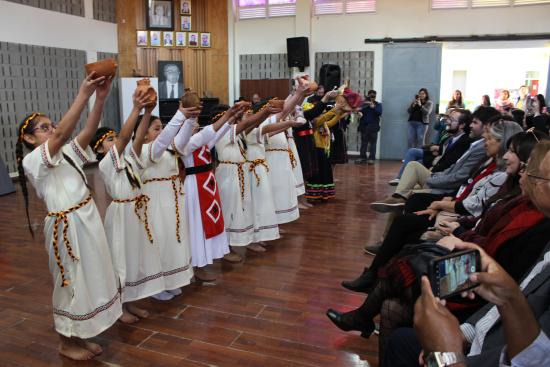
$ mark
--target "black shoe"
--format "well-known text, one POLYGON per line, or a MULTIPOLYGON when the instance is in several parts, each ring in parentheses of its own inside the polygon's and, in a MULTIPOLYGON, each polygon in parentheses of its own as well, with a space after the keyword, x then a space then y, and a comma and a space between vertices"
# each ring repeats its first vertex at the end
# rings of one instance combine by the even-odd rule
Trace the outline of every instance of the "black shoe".
POLYGON ((368 339, 375 329, 375 325, 373 321, 369 320, 364 322, 359 322, 356 320, 355 313, 356 311, 351 311, 346 313, 342 313, 333 309, 329 309, 326 313, 327 317, 340 329, 344 331, 361 331, 361 336, 368 339))
POLYGON ((367 159, 362 159, 358 160, 355 160, 355 164, 363 165, 367 164, 367 159))
POLYGON ((369 293, 373 288, 375 284, 376 279, 374 275, 366 267, 363 272, 357 279, 350 281, 342 281, 341 284, 346 289, 356 292, 360 292, 369 293))
POLYGON ((379 242, 372 244, 367 244, 363 249, 363 251, 367 254, 375 256, 377 255, 382 245, 382 243, 380 240, 379 242))

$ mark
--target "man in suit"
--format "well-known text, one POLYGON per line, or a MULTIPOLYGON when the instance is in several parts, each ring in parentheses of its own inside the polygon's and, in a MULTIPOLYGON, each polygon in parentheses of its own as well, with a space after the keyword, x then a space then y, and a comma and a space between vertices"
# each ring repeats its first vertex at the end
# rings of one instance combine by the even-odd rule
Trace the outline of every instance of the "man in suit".
POLYGON ((401 211, 409 197, 416 192, 425 192, 438 195, 455 193, 478 166, 487 160, 486 152, 482 136, 484 132, 484 126, 500 116, 500 113, 492 107, 480 107, 472 115, 473 118, 470 127, 470 137, 473 141, 468 149, 456 162, 446 169, 442 171, 433 173, 420 163, 415 161, 411 162, 406 166, 402 176, 394 194, 382 200, 371 203, 371 208, 376 211, 381 212, 388 212, 401 211))
MULTIPOLYGON (((418 366, 418 359, 422 349, 425 357, 434 358, 434 352, 453 353, 445 357, 451 359, 455 357, 458 362, 452 366, 497 366, 501 365, 524 366, 550 366, 550 342, 547 337, 550 333, 550 242, 540 258, 518 286, 499 264, 474 244, 460 244, 457 249, 477 248, 481 253, 482 271, 472 275, 471 280, 480 284, 473 292, 469 292, 468 296, 473 299, 474 293, 490 302, 460 325, 457 320, 432 293, 430 284, 427 278, 422 278, 422 294, 416 304, 414 322, 415 330, 408 328, 398 329, 393 333, 382 364, 383 367, 404 366, 418 366)), ((550 218, 550 150, 549 148, 537 172, 526 172, 527 180, 531 180, 532 189, 536 191, 536 205, 546 216, 550 218)))
POLYGON ((183 84, 180 78, 181 73, 179 68, 177 64, 165 64, 163 68, 163 74, 166 80, 159 83, 159 99, 163 100, 168 99, 179 99, 183 94, 183 84))
POLYGON ((408 163, 412 161, 417 161, 422 162, 425 167, 431 167, 431 173, 443 171, 448 168, 458 160, 469 148, 472 141, 469 135, 472 116, 469 110, 457 109, 453 109, 445 117, 445 128, 448 138, 439 145, 435 144, 421 148, 411 148, 407 151, 404 161, 396 178, 388 183, 393 186, 397 185, 408 163))

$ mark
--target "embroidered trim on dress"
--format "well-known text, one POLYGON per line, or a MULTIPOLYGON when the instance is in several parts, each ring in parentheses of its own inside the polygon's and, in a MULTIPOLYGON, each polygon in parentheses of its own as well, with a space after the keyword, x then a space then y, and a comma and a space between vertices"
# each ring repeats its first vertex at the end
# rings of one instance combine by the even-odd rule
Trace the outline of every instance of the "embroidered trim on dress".
POLYGON ((56 315, 66 317, 72 320, 77 321, 85 321, 90 319, 98 315, 98 314, 111 308, 120 297, 118 292, 110 301, 103 305, 98 307, 89 313, 82 315, 77 315, 69 313, 69 312, 53 308, 53 313, 56 315))
POLYGON ((298 209, 298 208, 297 204, 296 206, 288 209, 280 210, 276 210, 275 212, 276 214, 280 214, 292 212, 298 209))
POLYGON ((113 146, 109 151, 111 159, 117 173, 124 169, 121 167, 120 162, 117 156, 114 151, 115 147, 113 146))
POLYGON ((84 164, 88 163, 88 160, 81 149, 77 144, 75 141, 75 139, 73 139, 72 141, 71 139, 70 145, 73 150, 83 163, 84 164))
POLYGON ((255 233, 259 232, 263 230, 266 230, 278 228, 278 224, 273 224, 275 225, 260 226, 259 228, 255 229, 254 230, 255 233))
POLYGON ((253 229, 253 225, 251 225, 242 229, 236 229, 226 228, 226 232, 235 233, 241 233, 249 231, 252 229, 253 229))
POLYGON ((51 164, 49 159, 48 158, 48 154, 46 150, 46 145, 45 143, 40 146, 41 155, 43 163, 49 168, 53 168, 54 166, 51 164))

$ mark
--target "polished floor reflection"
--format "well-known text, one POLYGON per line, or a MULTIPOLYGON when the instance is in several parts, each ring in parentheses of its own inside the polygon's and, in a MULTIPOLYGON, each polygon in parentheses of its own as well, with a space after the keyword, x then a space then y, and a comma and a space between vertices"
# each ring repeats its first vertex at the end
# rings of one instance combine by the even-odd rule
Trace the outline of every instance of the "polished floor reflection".
MULTIPOLYGON (((340 288, 340 280, 355 278, 373 258, 362 253, 362 246, 368 242, 376 242, 381 235, 385 217, 370 210, 367 203, 392 191, 386 182, 392 178, 398 168, 397 163, 383 162, 372 166, 340 165, 335 168, 337 194, 335 200, 301 212, 300 220, 282 227, 286 232, 281 239, 272 243, 264 254, 248 253, 244 263, 233 265, 217 262, 213 269, 221 274, 215 283, 195 283, 183 289, 184 294, 167 303, 149 300, 140 303, 151 311, 151 317, 132 326, 118 323, 95 340, 104 347, 104 353, 94 361, 76 364, 57 355, 57 337, 54 331, 51 309, 51 279, 43 246, 42 223, 45 212, 45 206, 31 193, 31 218, 37 234, 33 241, 28 233, 21 194, 0 197, 0 365, 5 366, 206 366, 377 366, 377 336, 365 340, 356 333, 344 333, 335 328, 323 314, 329 306, 345 311, 361 304, 362 296, 340 288)), ((95 168, 86 171, 93 183, 95 199, 101 212, 105 210, 108 200, 95 168)))

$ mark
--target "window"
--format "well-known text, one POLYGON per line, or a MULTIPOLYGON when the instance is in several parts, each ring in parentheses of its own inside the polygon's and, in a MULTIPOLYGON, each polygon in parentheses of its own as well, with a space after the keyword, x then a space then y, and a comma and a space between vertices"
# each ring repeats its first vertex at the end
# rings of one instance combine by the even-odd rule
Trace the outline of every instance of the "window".
POLYGON ((354 13, 375 12, 376 10, 376 0, 314 0, 314 15, 339 14, 350 14, 354 13))
POLYGON ((272 17, 291 16, 295 15, 296 8, 295 4, 296 0, 237 0, 237 10, 239 19, 248 19, 272 17))
POLYGON ((506 7, 526 5, 543 4, 550 4, 550 0, 431 0, 431 9, 447 9, 470 8, 497 7, 506 7))

